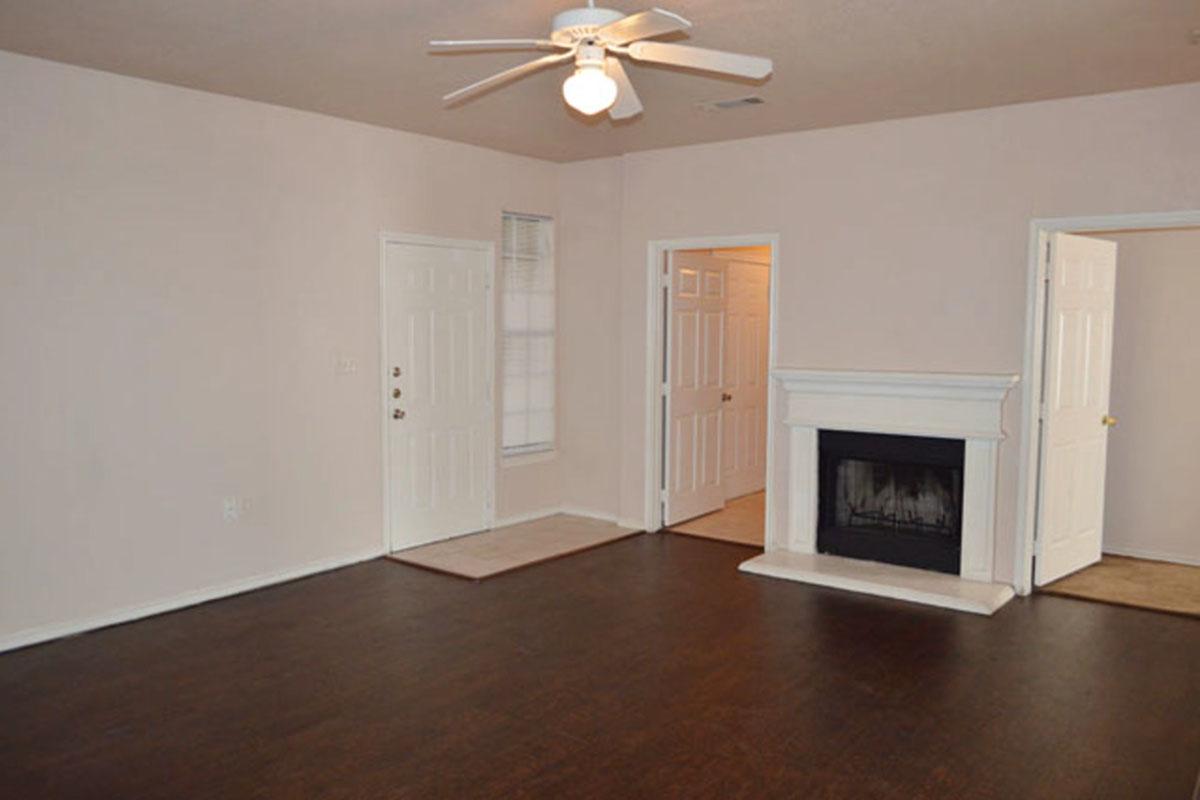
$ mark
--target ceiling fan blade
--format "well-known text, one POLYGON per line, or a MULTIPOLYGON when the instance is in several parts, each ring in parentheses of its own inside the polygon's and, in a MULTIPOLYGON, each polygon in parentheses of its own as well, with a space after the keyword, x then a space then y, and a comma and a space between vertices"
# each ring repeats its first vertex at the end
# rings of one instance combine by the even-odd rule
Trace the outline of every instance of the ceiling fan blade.
POLYGON ((763 79, 772 73, 773 65, 770 59, 676 44, 648 41, 638 41, 628 46, 628 54, 636 60, 666 64, 728 74, 755 79, 763 79))
POLYGON ((568 46, 558 44, 549 40, 531 39, 481 39, 479 40, 436 40, 429 42, 429 49, 439 51, 486 50, 554 49, 568 46))
POLYGON ((615 81, 618 87, 617 99, 608 112, 611 118, 617 120, 629 118, 635 116, 643 111, 643 106, 627 75, 626 71, 618 58, 610 55, 605 59, 605 70, 609 77, 615 81))
POLYGON ((638 40, 657 36, 690 28, 691 24, 688 20, 674 13, 655 8, 628 16, 604 26, 597 31, 596 36, 611 44, 621 45, 638 40))
POLYGON ((563 53, 551 54, 517 66, 491 76, 455 91, 443 97, 444 103, 452 103, 502 83, 513 80, 541 69, 574 58, 574 51, 568 51, 563 53))

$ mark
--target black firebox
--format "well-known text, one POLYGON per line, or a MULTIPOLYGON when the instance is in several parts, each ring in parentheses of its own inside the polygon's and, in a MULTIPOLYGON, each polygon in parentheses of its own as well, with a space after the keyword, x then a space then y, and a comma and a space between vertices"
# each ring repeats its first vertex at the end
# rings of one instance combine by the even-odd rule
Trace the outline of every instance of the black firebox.
POLYGON ((958 574, 961 556, 964 440, 821 430, 819 434, 819 494, 817 552, 958 574))

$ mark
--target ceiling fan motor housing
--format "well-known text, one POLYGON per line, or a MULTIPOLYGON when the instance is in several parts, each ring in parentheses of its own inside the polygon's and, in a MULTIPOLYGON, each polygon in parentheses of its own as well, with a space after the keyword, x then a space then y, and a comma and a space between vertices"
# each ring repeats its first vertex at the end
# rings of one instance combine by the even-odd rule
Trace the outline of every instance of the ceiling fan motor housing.
POLYGON ((588 38, 596 33, 599 28, 624 18, 627 14, 611 9, 589 7, 566 10, 553 17, 552 25, 551 40, 560 44, 571 44, 588 38))

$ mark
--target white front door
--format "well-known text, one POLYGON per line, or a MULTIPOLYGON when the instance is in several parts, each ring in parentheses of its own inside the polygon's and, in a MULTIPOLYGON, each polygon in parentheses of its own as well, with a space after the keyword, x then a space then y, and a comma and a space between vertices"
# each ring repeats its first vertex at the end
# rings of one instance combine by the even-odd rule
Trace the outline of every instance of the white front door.
POLYGON ((725 500, 765 489, 765 478, 769 289, 769 264, 730 260, 726 269, 726 306, 723 374, 726 398, 722 426, 722 479, 725 500))
POLYGON ((494 354, 492 327, 492 266, 490 250, 473 247, 392 242, 385 245, 384 290, 386 320, 384 377, 388 512, 392 551, 483 529, 489 526, 495 449, 492 373, 494 354))
POLYGON ((724 503, 721 467, 722 370, 724 358, 725 275, 726 263, 723 259, 692 251, 672 252, 669 274, 671 285, 667 349, 668 365, 666 486, 664 524, 669 525, 721 509, 724 503))
POLYGON ((1046 316, 1046 343, 1043 390, 1035 581, 1040 586, 1098 561, 1101 556, 1105 476, 1109 418, 1109 404, 1116 261, 1116 243, 1056 232, 1050 239, 1046 316))

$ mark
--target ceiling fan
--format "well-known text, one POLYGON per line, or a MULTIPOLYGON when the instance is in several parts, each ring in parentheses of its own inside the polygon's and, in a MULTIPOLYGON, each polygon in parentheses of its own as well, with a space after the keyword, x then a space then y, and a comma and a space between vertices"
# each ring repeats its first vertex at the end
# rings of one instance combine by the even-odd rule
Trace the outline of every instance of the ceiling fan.
POLYGON ((614 10, 594 7, 594 0, 588 0, 588 7, 565 10, 553 17, 549 39, 434 40, 429 46, 436 51, 545 49, 558 51, 491 76, 446 95, 443 99, 448 104, 458 102, 498 85, 573 59, 576 71, 563 83, 563 97, 568 104, 585 115, 595 115, 607 110, 612 119, 625 119, 641 113, 643 107, 618 56, 627 56, 637 61, 665 64, 761 80, 771 73, 773 66, 770 59, 649 40, 656 37, 690 28, 691 23, 679 15, 656 8, 630 15, 614 10))

